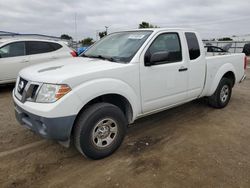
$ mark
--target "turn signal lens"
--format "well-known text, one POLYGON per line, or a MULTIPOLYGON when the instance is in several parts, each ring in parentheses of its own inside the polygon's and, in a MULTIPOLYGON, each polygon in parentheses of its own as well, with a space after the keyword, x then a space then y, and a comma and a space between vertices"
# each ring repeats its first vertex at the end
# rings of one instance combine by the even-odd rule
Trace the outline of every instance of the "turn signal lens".
POLYGON ((56 94, 55 98, 57 99, 57 100, 61 98, 69 92, 71 91, 71 88, 69 86, 65 85, 61 85, 61 86, 56 94))

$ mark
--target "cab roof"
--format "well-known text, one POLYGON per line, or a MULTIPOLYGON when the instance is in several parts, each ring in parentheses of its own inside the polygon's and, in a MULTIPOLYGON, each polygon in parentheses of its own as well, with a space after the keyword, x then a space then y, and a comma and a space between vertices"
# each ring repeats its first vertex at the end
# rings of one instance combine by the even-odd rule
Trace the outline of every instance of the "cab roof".
POLYGON ((190 28, 141 28, 143 29, 139 29, 125 30, 126 31, 151 31, 155 32, 164 31, 187 31, 185 32, 191 31, 195 31, 194 29, 190 28))

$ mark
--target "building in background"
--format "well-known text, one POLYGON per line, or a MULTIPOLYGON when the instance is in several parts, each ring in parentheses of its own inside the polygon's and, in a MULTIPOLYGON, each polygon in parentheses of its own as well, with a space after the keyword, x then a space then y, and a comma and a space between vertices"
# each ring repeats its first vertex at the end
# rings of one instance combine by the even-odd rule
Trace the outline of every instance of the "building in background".
POLYGON ((0 31, 0 38, 4 38, 16 35, 19 33, 8 32, 4 31, 0 31))
POLYGON ((203 40, 203 42, 205 46, 209 45, 216 46, 222 48, 224 48, 226 46, 230 46, 229 50, 227 50, 231 53, 241 53, 243 50, 244 45, 250 43, 250 34, 246 34, 246 35, 235 36, 229 37, 233 40, 227 41, 220 41, 215 39, 211 40, 203 40))
POLYGON ((232 41, 250 41, 250 34, 245 34, 247 35, 234 36, 230 37, 234 40, 232 41))
POLYGON ((21 38, 27 38, 25 39, 30 38, 41 39, 50 40, 59 41, 63 41, 68 45, 70 46, 71 45, 73 41, 64 39, 62 39, 59 37, 52 36, 39 34, 23 34, 10 32, 4 31, 0 31, 0 39, 10 38, 14 37, 21 38))

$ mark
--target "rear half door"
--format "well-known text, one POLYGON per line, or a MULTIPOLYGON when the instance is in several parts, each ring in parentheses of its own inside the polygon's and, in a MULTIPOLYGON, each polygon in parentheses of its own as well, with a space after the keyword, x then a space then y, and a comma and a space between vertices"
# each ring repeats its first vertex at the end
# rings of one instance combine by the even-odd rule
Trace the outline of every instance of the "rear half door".
POLYGON ((201 93, 204 87, 206 74, 206 65, 205 52, 201 40, 197 34, 198 33, 192 32, 185 32, 185 36, 187 44, 188 52, 189 69, 188 74, 189 74, 188 78, 188 98, 190 99, 194 99, 198 97, 201 93))

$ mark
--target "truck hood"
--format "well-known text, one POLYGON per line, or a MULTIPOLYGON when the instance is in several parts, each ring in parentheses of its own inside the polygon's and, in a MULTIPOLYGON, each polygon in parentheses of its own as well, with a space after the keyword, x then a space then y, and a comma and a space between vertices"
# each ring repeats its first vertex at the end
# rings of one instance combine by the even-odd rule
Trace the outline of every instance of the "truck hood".
POLYGON ((49 83, 58 84, 62 83, 69 84, 66 82, 77 77, 81 77, 86 76, 91 74, 92 76, 96 74, 93 73, 107 72, 108 70, 115 69, 123 67, 129 64, 117 63, 98 59, 94 58, 90 58, 76 57, 77 58, 72 58, 56 60, 45 63, 32 66, 29 67, 22 70, 19 74, 22 77, 27 80, 36 82, 49 83))

